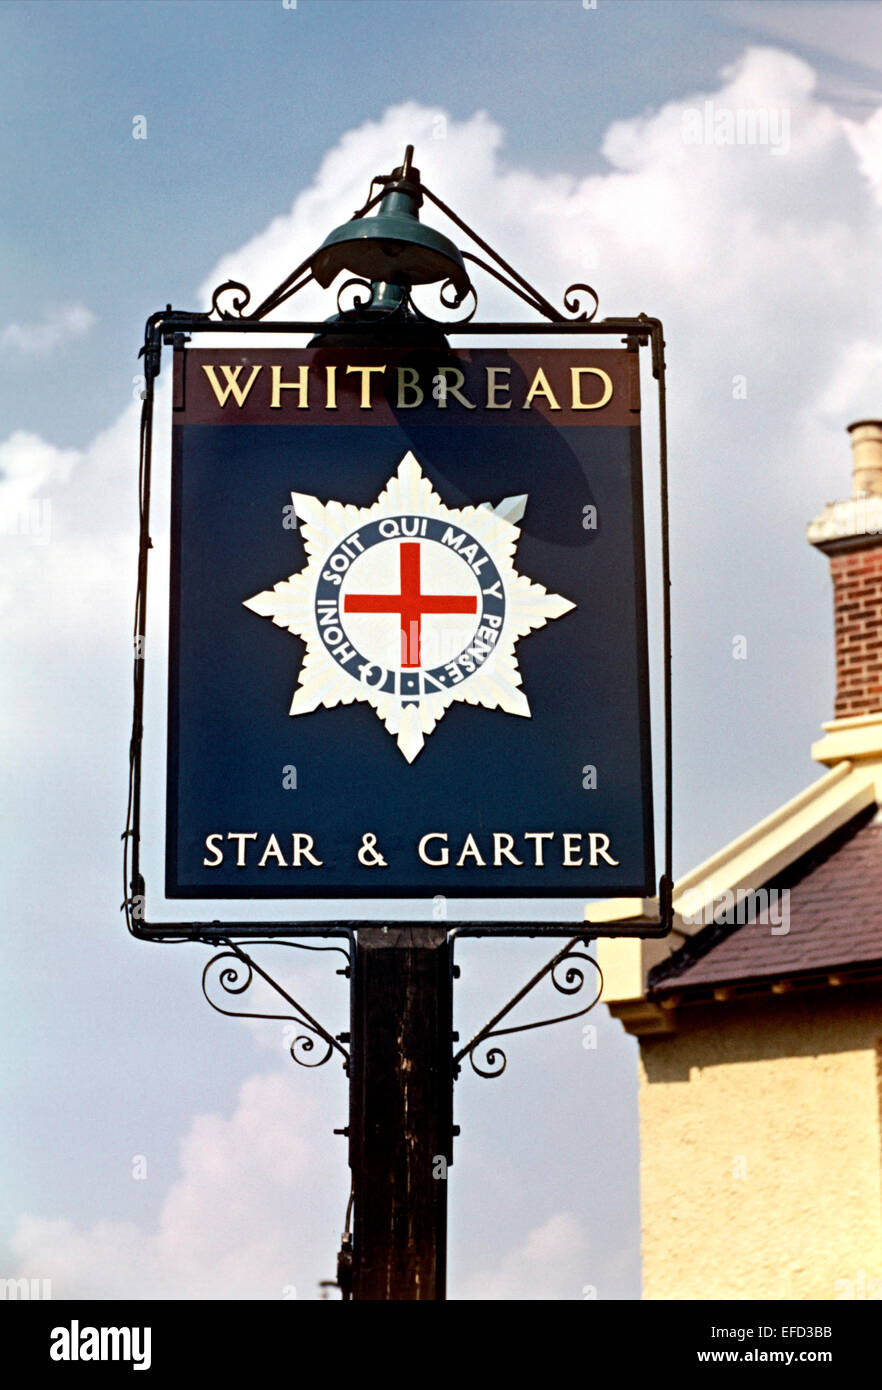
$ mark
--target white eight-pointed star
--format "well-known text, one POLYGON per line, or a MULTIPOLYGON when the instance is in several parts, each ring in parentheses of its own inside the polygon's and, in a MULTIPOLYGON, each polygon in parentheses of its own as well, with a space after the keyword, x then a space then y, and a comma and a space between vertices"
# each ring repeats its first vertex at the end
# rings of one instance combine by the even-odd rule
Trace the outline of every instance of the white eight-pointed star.
POLYGON ((527 496, 461 508, 447 508, 409 451, 374 504, 364 508, 299 493, 291 494, 309 562, 301 572, 244 601, 245 606, 303 639, 306 650, 290 711, 295 716, 360 700, 372 705, 408 763, 412 763, 452 702, 459 701, 530 718, 515 651, 518 640, 576 606, 516 572, 513 563, 527 496))

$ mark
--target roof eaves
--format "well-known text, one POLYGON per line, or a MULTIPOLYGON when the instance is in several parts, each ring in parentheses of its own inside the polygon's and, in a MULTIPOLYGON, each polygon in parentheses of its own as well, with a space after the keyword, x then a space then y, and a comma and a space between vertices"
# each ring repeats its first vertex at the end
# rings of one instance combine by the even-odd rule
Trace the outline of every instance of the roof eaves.
MULTIPOLYGON (((670 955, 648 971, 645 996, 649 1000, 672 990, 700 992, 715 988, 723 989, 752 982, 768 985, 770 978, 798 977, 805 973, 804 965, 795 965, 789 969, 762 969, 750 974, 739 974, 710 981, 700 978, 693 983, 680 978, 729 938, 754 923, 735 920, 715 921, 712 912, 705 924, 670 955)), ((752 890, 774 887, 778 889, 792 887, 802 878, 811 874, 827 841, 831 841, 830 850, 834 855, 853 834, 871 819, 870 813, 875 807, 874 801, 861 807, 848 820, 832 829, 824 838, 808 848, 752 890)), ((844 963, 832 957, 823 970, 852 969, 855 962, 844 963)), ((731 897, 725 904, 720 903, 720 911, 730 918, 731 897)))
POLYGON ((753 891, 763 886, 875 802, 876 790, 872 773, 845 760, 802 792, 698 866, 674 885, 675 928, 688 939, 703 930, 714 901, 738 890, 753 891))

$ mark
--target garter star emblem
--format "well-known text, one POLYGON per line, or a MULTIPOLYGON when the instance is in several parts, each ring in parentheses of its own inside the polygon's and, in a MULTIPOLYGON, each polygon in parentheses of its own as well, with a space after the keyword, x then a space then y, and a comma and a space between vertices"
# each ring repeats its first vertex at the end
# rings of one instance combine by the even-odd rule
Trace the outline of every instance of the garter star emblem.
POLYGON ((457 509, 445 506, 411 452, 407 452, 375 503, 365 508, 299 493, 291 494, 309 562, 301 572, 244 601, 246 607, 301 638, 307 647, 289 713, 295 716, 359 700, 371 704, 408 763, 412 763, 452 703, 459 701, 528 718, 531 712, 517 664, 516 645, 520 639, 574 608, 574 604, 515 571, 514 558, 527 496, 457 509))

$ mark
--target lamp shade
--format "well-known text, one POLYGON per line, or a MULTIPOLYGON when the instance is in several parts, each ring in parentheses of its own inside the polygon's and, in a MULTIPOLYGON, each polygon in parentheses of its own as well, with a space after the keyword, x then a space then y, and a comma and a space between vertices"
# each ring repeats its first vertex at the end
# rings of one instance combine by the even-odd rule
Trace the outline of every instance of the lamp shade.
POLYGON ((314 278, 322 288, 327 288, 341 271, 347 271, 367 281, 403 286, 418 285, 450 280, 459 295, 464 296, 470 284, 462 255, 454 243, 438 231, 419 222, 418 211, 421 196, 419 189, 419 171, 412 168, 408 160, 392 177, 390 191, 382 198, 376 216, 354 218, 333 230, 314 256, 311 267, 314 278))

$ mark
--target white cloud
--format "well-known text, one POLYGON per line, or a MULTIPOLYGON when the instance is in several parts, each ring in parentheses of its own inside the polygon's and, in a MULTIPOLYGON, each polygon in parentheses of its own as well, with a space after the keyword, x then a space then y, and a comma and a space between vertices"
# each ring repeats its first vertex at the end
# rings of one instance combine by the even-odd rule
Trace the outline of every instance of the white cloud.
POLYGON ((0 542, 4 559, 0 590, 0 609, 6 609, 7 637, 25 644, 21 655, 26 663, 37 662, 50 632, 63 647, 69 639, 92 642, 108 656, 107 637, 123 614, 131 621, 137 548, 137 479, 138 407, 134 402, 83 450, 61 449, 31 432, 17 431, 0 443, 0 542), (28 594, 27 605, 21 603, 21 594, 28 594))
MULTIPOLYGON (((16 679, 4 682, 1 721, 11 732, 8 761, 24 767, 51 748, 70 753, 85 739, 95 739, 96 720, 114 719, 113 702, 130 700, 131 674, 125 669, 130 656, 137 556, 138 403, 130 401, 112 423, 81 450, 62 449, 29 432, 17 431, 0 444, 0 601, 9 669, 16 670, 16 679), (83 724, 76 711, 90 709, 90 719, 83 724)), ((158 516, 156 537, 163 535, 168 521, 158 516)), ((168 448, 161 442, 157 449, 157 466, 168 448)))
MULTIPOLYGON (((312 1298, 317 1295, 317 1269, 333 1272, 337 1240, 348 1193, 343 1170, 331 1174, 315 1160, 307 1137, 316 1126, 312 1103, 293 1100, 291 1076, 280 1072, 253 1076, 242 1084, 232 1116, 196 1115, 180 1149, 180 1175, 166 1194, 157 1220, 149 1226, 130 1221, 100 1221, 83 1228, 66 1219, 20 1218, 10 1245, 19 1263, 15 1277, 51 1279, 53 1298, 172 1298, 185 1299, 293 1297, 312 1298), (340 1209, 336 1223, 314 1219, 336 1197, 340 1209)), ((146 1182, 151 1182, 149 1156, 146 1182)))
POLYGON ((861 169, 873 189, 876 200, 882 205, 882 106, 865 122, 845 121, 845 128, 857 154, 861 169))
POLYGON ((590 1284, 586 1259, 587 1242, 579 1219, 572 1212, 561 1212, 553 1215, 541 1225, 529 1231, 525 1239, 506 1255, 496 1268, 480 1271, 467 1278, 456 1298, 469 1301, 558 1300, 582 1299, 584 1289, 590 1284))
MULTIPOLYGON (((0 443, 0 516, 11 518, 19 512, 25 513, 32 500, 65 484, 82 456, 79 451, 60 449, 31 432, 17 431, 0 443)), ((2 528, 8 533, 12 533, 12 527, 2 528)))
POLYGON ((0 348, 12 353, 19 353, 35 357, 48 355, 65 342, 85 335, 96 321, 94 313, 86 306, 79 302, 51 307, 45 311, 42 321, 31 323, 10 323, 0 328, 0 348))

